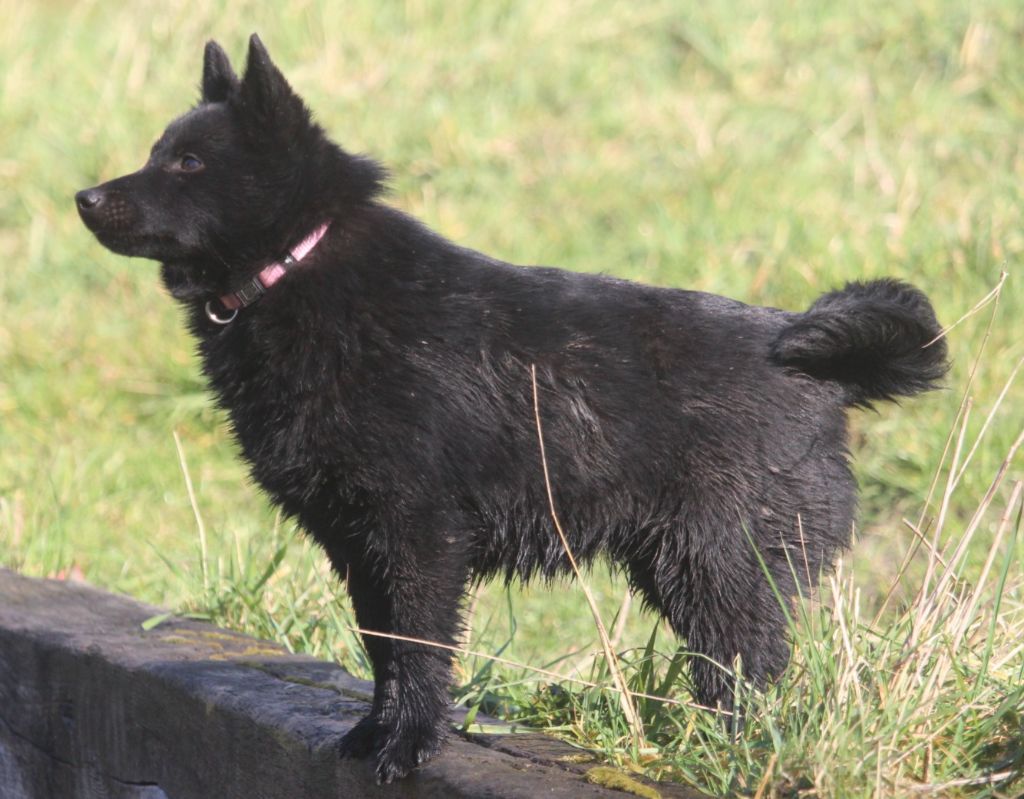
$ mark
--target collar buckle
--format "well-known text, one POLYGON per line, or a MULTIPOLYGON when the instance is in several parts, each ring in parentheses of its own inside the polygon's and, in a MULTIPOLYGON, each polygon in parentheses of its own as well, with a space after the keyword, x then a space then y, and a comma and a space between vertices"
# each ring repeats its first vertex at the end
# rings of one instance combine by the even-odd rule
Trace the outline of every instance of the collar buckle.
POLYGON ((256 301, 266 292, 266 288, 257 276, 253 278, 235 292, 235 296, 238 300, 241 307, 245 307, 256 301))

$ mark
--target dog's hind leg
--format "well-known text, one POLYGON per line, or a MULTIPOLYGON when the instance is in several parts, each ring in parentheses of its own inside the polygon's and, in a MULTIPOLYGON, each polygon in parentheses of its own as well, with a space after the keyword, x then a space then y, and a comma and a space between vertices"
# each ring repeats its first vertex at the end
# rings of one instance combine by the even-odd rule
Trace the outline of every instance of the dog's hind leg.
POLYGON ((724 584, 716 580, 697 579, 694 591, 693 608, 678 622, 679 613, 673 608, 671 614, 673 625, 686 639, 688 647, 694 654, 689 664, 696 700, 707 707, 733 710, 735 679, 733 668, 738 657, 743 677, 759 687, 782 672, 788 661, 789 653, 785 636, 786 628, 784 615, 778 601, 767 585, 757 586, 742 580, 724 584), (717 596, 713 602, 702 601, 701 596, 717 596))
MULTIPOLYGON (((735 683, 732 666, 739 655, 744 677, 759 686, 781 673, 788 661, 785 615, 777 597, 748 541, 725 543, 727 536, 744 535, 735 531, 708 527, 694 535, 692 531, 662 547, 647 560, 637 559, 629 565, 631 583, 640 590, 650 605, 661 612, 692 653, 689 664, 695 700, 710 708, 732 709, 735 683)), ((787 575, 773 575, 780 596, 787 597, 791 593, 792 581, 787 575)))

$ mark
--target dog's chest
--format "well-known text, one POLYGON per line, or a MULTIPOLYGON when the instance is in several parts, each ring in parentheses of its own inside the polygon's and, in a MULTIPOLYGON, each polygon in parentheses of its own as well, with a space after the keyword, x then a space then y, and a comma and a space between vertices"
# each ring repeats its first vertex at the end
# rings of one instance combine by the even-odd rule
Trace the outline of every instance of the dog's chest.
POLYGON ((351 427, 343 394, 342 378, 335 366, 330 366, 322 359, 288 357, 260 350, 251 345, 226 342, 208 343, 202 347, 206 372, 219 404, 227 411, 237 441, 256 481, 278 502, 290 508, 303 504, 325 486, 338 486, 351 468, 349 454, 352 450, 351 427))

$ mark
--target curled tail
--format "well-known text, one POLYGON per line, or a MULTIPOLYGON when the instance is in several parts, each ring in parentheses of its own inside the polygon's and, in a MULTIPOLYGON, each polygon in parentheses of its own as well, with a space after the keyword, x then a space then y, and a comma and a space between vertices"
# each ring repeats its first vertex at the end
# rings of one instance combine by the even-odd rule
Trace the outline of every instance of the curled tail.
POLYGON ((945 339, 936 339, 941 329, 930 303, 923 293, 910 285, 889 278, 864 283, 849 283, 843 289, 823 295, 806 311, 780 332, 771 349, 771 356, 776 363, 796 369, 818 379, 834 381, 846 387, 848 405, 870 406, 873 401, 912 395, 935 388, 948 369, 945 339))

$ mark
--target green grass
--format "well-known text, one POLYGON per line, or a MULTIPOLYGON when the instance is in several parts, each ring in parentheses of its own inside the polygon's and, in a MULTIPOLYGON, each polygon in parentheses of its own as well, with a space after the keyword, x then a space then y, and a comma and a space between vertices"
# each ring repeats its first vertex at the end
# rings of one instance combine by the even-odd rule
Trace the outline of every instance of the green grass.
MULTIPOLYGON (((839 579, 796 610, 794 666, 769 694, 750 697, 744 733, 732 740, 706 717, 683 706, 643 705, 647 744, 632 748, 617 701, 607 690, 551 688, 552 679, 469 656, 459 663, 460 696, 550 727, 618 762, 710 790, 766 796, 1016 796, 1022 764, 1024 543, 1010 491, 1024 476, 1019 455, 1008 464, 986 512, 970 524, 1024 423, 1024 391, 1016 381, 986 427, 984 422, 1024 352, 1024 218, 1024 7, 1014 0, 770 4, 748 0, 698 4, 589 2, 255 2, 102 4, 0 0, 0 563, 33 574, 56 574, 75 566, 93 583, 230 624, 366 672, 344 597, 321 557, 248 483, 219 412, 208 403, 189 339, 150 262, 130 262, 102 250, 76 219, 71 196, 78 189, 137 168, 164 124, 196 99, 202 44, 214 36, 238 59, 255 29, 328 130, 350 149, 373 152, 394 170, 392 201, 460 243, 521 263, 545 263, 727 294, 749 302, 799 308, 843 280, 895 275, 925 287, 946 323, 959 319, 1009 271, 994 318, 991 305, 952 331, 950 390, 853 418, 853 446, 863 497, 857 544, 839 579), (897 572, 915 537, 903 520, 924 517, 927 536, 967 543, 954 563, 921 547, 903 575, 897 572), (984 435, 954 490, 945 490, 953 454, 943 456, 949 432, 964 430, 961 464, 984 425, 984 435), (206 534, 202 549, 173 433, 180 435, 206 534), (874 613, 895 581, 894 599, 876 624, 874 613), (966 391, 973 405, 963 425, 956 414, 966 391), (926 506, 933 474, 940 483, 926 506)), ((610 685, 588 611, 577 589, 483 589, 473 612, 472 649, 610 685)), ((620 643, 632 687, 660 687, 673 661, 675 641, 632 607, 620 643)), ((622 583, 599 569, 590 580, 608 621, 623 601, 622 583)), ((676 680, 670 696, 686 700, 685 684, 676 680)))

